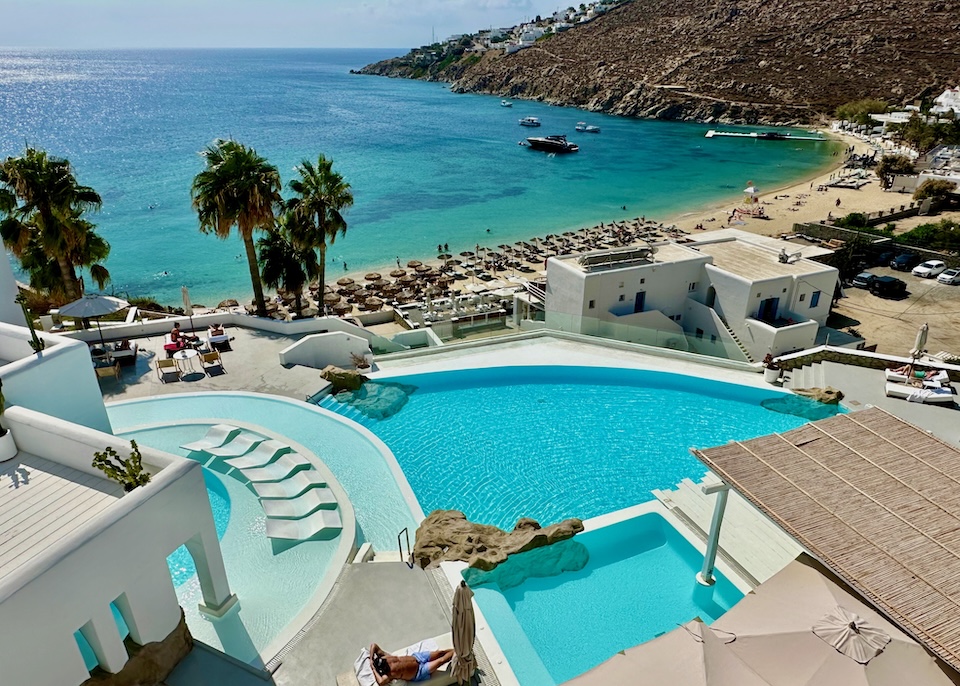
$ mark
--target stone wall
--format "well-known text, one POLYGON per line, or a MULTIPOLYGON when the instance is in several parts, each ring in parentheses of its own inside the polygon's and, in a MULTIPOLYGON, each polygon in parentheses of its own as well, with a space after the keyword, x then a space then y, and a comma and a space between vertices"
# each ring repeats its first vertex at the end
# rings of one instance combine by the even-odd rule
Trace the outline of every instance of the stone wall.
MULTIPOLYGON (((859 354, 852 352, 844 352, 836 349, 824 350, 820 349, 801 356, 792 356, 787 359, 778 359, 781 369, 788 371, 821 362, 827 361, 842 364, 876 369, 880 370, 886 368, 897 367, 903 364, 898 360, 859 354)), ((960 382, 960 371, 947 370, 952 382, 960 382)), ((917 364, 915 368, 919 371, 925 371, 934 367, 927 364, 917 364)))

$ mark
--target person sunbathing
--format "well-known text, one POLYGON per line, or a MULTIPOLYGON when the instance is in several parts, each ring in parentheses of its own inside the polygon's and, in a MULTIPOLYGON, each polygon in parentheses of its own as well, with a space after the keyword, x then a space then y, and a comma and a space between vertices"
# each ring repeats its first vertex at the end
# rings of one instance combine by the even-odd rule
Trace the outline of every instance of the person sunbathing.
POLYGON ((925 371, 915 370, 912 364, 907 364, 891 370, 893 373, 920 380, 928 380, 932 379, 940 373, 940 370, 933 369, 925 371))
POLYGON ((222 325, 218 323, 213 323, 209 328, 208 335, 212 337, 213 336, 221 336, 225 335, 224 329, 222 325))
POLYGON ((393 656, 383 650, 374 642, 369 649, 372 670, 378 685, 383 686, 395 680, 399 680, 416 682, 428 680, 441 667, 451 661, 455 652, 451 649, 445 650, 416 652, 408 656, 393 656))
POLYGON ((180 331, 180 323, 176 321, 170 334, 172 342, 180 348, 191 346, 193 346, 199 342, 199 337, 189 334, 184 333, 180 331))

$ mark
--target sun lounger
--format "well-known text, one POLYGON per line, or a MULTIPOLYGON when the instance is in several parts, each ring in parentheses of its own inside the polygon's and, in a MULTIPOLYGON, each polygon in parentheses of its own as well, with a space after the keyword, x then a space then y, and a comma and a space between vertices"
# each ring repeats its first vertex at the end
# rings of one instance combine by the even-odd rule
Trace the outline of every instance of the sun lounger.
MULTIPOLYGON (((336 686, 376 686, 376 681, 371 670, 368 649, 364 648, 359 656, 355 661, 353 670, 337 675, 336 686)), ((424 640, 402 649, 390 651, 392 655, 398 656, 411 655, 415 652, 422 651, 447 650, 453 648, 453 634, 449 632, 434 638, 424 640)), ((452 674, 453 660, 439 669, 428 680, 421 682, 432 686, 450 686, 457 682, 452 674)))
POLYGON ((957 397, 952 387, 937 388, 919 387, 903 384, 887 382, 885 389, 886 396, 904 399, 912 402, 953 404, 957 397))
POLYGON ((264 437, 248 432, 244 432, 223 445, 219 447, 212 447, 204 450, 215 457, 229 458, 239 457, 249 452, 258 445, 266 440, 264 437))
POLYGON ((260 502, 267 517, 275 519, 299 519, 307 516, 320 509, 335 509, 338 505, 331 489, 327 488, 313 488, 295 498, 279 500, 265 500, 260 502))
POLYGON ((339 512, 331 510, 320 510, 305 518, 297 520, 287 519, 273 519, 268 517, 266 521, 266 533, 269 538, 301 541, 319 537, 334 537, 342 528, 342 523, 339 512))
POLYGON ((260 468, 248 468, 240 470, 243 475, 252 482, 275 482, 284 480, 294 472, 305 467, 312 467, 311 463, 305 458, 297 453, 289 453, 282 456, 272 463, 260 468))
POLYGON ((262 467, 268 464, 281 455, 285 453, 292 452, 292 448, 278 441, 270 439, 262 442, 251 452, 241 457, 226 459, 223 461, 230 466, 239 469, 262 467))
MULTIPOLYGON (((887 381, 905 383, 909 380, 907 376, 892 369, 885 369, 885 376, 887 381)), ((937 374, 928 379, 922 379, 927 382, 937 382, 941 384, 948 384, 950 380, 949 375, 946 370, 939 370, 937 374)), ((911 378, 919 379, 920 377, 915 376, 911 378)))
POLYGON ((303 470, 284 480, 277 482, 264 482, 251 484, 255 492, 261 500, 272 499, 284 499, 293 498, 314 487, 323 487, 328 484, 320 473, 312 470, 303 470))
POLYGON ((220 424, 211 426, 204 438, 194 442, 180 445, 181 448, 192 451, 201 451, 222 446, 232 440, 241 433, 241 429, 232 425, 220 424))

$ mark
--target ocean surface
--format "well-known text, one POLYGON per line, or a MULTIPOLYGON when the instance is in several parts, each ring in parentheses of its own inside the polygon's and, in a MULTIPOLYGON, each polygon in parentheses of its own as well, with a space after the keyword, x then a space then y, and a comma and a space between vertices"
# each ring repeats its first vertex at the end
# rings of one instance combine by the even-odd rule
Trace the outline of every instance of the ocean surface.
POLYGON ((80 183, 93 186, 103 197, 103 211, 91 217, 111 246, 109 291, 122 295, 150 295, 169 305, 180 301, 180 285, 190 286, 193 302, 211 305, 226 297, 250 298, 251 290, 240 238, 220 239, 199 233, 190 198, 191 179, 204 166, 197 152, 218 137, 232 137, 251 146, 277 166, 286 185, 300 159, 328 155, 353 188, 355 203, 347 214, 348 232, 328 250, 329 275, 364 270, 416 258, 432 258, 439 243, 456 252, 628 217, 667 218, 683 211, 737 198, 749 181, 768 190, 812 175, 830 163, 835 143, 705 139, 706 125, 634 120, 521 101, 506 109, 497 97, 455 94, 442 84, 351 75, 348 70, 404 52, 400 50, 292 50, 0 51, 0 157, 21 154, 26 143, 71 160, 80 183), (517 145, 530 134, 564 133, 582 146, 578 154, 551 157, 517 145), (574 132, 575 122, 583 120, 603 128, 599 135, 574 132), (538 116, 544 124, 539 130, 517 126, 523 116, 538 116))

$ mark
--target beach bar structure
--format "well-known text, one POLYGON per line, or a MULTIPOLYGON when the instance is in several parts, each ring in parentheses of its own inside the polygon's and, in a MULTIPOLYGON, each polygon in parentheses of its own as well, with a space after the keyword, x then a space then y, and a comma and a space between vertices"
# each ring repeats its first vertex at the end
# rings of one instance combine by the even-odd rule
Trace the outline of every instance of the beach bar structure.
MULTIPOLYGON (((960 672, 960 474, 960 450, 881 409, 874 407, 807 424, 791 431, 691 452, 725 482, 786 532, 881 613, 924 646, 947 667, 960 672)), ((716 552, 724 499, 717 499, 717 510, 708 542, 708 552, 716 552)), ((710 581, 713 559, 709 554, 698 579, 710 581)))

